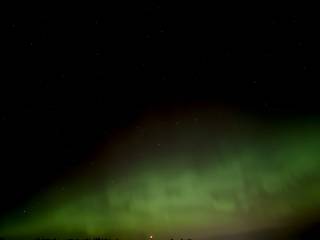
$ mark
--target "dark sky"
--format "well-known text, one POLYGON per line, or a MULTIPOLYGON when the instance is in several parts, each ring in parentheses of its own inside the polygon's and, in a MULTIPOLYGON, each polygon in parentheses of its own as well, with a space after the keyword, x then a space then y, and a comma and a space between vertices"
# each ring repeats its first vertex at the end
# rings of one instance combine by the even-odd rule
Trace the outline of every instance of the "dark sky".
POLYGON ((2 41, 1 102, 1 173, 0 185, 2 196, 0 207, 1 213, 5 213, 48 186, 83 162, 88 160, 102 142, 114 133, 124 129, 143 112, 167 106, 195 103, 220 104, 236 107, 243 111, 267 117, 286 115, 292 117, 319 114, 317 78, 319 78, 318 15, 312 8, 298 5, 246 5, 242 3, 235 5, 170 5, 150 2, 146 4, 120 4, 116 6, 37 6, 25 5, 9 7, 5 12, 2 33, 2 41))

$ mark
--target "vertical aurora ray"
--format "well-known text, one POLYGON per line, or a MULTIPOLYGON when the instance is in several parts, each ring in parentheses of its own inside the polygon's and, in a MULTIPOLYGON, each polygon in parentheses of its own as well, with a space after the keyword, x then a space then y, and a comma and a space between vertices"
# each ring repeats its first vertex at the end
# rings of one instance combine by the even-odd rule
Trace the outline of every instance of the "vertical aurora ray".
POLYGON ((43 196, 39 195, 27 204, 32 207, 36 202, 40 205, 33 213, 27 216, 15 214, 1 221, 0 228, 0 235, 9 236, 38 236, 43 235, 66 236, 106 236, 127 239, 146 239, 151 233, 157 239, 167 239, 181 237, 191 237, 195 239, 229 233, 235 233, 285 225, 305 214, 320 209, 320 177, 318 173, 320 169, 320 129, 318 120, 289 122, 285 121, 269 124, 237 117, 216 119, 213 113, 196 118, 184 115, 179 123, 168 117, 150 119, 141 121, 138 128, 134 128, 116 139, 98 159, 97 167, 93 169, 82 169, 76 178, 66 181, 68 191, 62 192, 51 190, 43 196))

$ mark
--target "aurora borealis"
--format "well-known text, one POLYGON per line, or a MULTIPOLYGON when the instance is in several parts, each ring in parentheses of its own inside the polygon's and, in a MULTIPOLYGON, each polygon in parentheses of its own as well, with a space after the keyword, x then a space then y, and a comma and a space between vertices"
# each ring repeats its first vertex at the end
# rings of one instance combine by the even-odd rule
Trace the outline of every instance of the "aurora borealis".
POLYGON ((184 238, 203 239, 226 234, 234 234, 272 228, 282 228, 301 221, 320 209, 320 177, 318 173, 320 169, 320 127, 318 118, 278 118, 266 119, 219 109, 209 108, 204 111, 196 110, 165 112, 143 116, 127 129, 109 139, 92 160, 95 164, 91 168, 81 167, 71 175, 61 180, 65 189, 51 187, 45 192, 40 193, 15 212, 0 220, 0 235, 9 237, 38 236, 68 237, 77 236, 105 236, 122 239, 147 239, 150 234, 156 239, 184 238), (27 209, 27 214, 23 214, 23 209, 27 209))
POLYGON ((155 1, 138 2, 104 1, 100 4, 87 2, 70 5, 48 4, 46 0, 34 5, 29 1, 22 5, 15 3, 10 7, 4 6, 2 37, 3 43, 0 93, 0 240, 147 240, 156 240, 320 240, 320 136, 319 59, 318 8, 302 2, 285 4, 256 1, 252 3, 215 1, 206 3, 194 1, 175 2, 155 1))

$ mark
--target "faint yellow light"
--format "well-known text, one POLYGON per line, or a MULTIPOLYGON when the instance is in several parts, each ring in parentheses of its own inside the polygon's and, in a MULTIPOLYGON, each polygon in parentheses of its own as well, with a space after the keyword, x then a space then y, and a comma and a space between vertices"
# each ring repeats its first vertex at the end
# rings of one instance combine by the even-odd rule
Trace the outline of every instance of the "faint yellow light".
POLYGON ((152 239, 153 237, 151 234, 149 238, 152 239))

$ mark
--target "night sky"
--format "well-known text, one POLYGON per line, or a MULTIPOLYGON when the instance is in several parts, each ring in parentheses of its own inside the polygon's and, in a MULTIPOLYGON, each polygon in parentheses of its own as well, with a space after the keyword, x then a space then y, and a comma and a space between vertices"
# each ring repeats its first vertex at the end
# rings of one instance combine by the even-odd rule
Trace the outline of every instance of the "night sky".
POLYGON ((274 239, 312 239, 320 225, 320 115, 318 82, 319 78, 319 36, 318 14, 312 6, 259 4, 199 5, 185 3, 174 5, 150 1, 146 4, 127 3, 90 6, 78 4, 74 6, 16 5, 4 9, 2 24, 0 103, 0 168, 1 172, 0 237, 31 239, 38 237, 88 237, 103 236, 122 239, 147 239, 152 235, 154 239, 264 239, 270 235, 274 239))

